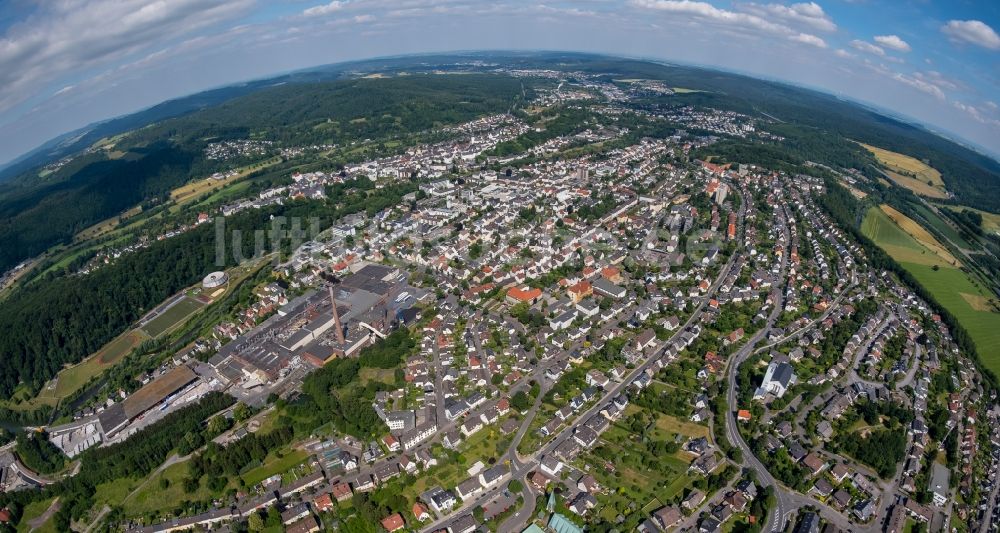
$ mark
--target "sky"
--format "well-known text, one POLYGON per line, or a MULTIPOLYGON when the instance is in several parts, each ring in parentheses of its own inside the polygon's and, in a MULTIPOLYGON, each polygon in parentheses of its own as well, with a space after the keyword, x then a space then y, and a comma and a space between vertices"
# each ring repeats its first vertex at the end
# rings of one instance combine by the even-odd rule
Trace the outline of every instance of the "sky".
POLYGON ((379 56, 463 50, 549 50, 595 52, 710 66, 811 87, 892 111, 1000 155, 1000 0, 821 0, 802 2, 723 0, 579 0, 575 1, 365 0, 1 0, 0 5, 0 162, 9 161, 55 136, 97 121, 137 111, 165 100, 214 87, 318 65, 379 56))

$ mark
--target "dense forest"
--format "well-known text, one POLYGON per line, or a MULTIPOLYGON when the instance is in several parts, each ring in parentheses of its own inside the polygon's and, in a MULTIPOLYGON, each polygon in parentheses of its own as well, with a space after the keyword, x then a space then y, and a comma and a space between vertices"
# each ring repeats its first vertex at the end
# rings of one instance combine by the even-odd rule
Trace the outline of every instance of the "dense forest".
POLYGON ((15 452, 23 464, 35 472, 43 474, 51 474, 61 469, 65 463, 65 457, 59 449, 48 440, 48 435, 44 433, 22 433, 17 434, 15 452))
POLYGON ((166 138, 183 143, 206 137, 221 136, 242 138, 250 134, 285 144, 340 143, 401 133, 422 131, 437 126, 467 121, 481 115, 506 111, 522 92, 522 82, 512 77, 486 74, 458 75, 416 75, 386 78, 362 78, 332 82, 283 85, 254 93, 199 112, 166 121, 134 133, 129 142, 153 142, 166 138))
POLYGON ((119 159, 108 159, 95 156, 86 156, 58 171, 67 176, 41 186, 17 189, 0 198, 0 270, 5 270, 25 258, 40 254, 54 244, 69 242, 73 235, 93 224, 148 200, 157 198, 189 180, 197 153, 162 142, 135 149, 119 159))

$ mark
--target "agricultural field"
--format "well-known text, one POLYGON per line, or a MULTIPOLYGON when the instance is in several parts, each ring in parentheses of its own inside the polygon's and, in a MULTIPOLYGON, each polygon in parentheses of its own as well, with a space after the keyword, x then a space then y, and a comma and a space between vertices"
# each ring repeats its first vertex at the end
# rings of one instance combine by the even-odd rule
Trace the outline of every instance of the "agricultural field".
POLYGON ((922 226, 902 213, 888 205, 883 204, 879 207, 899 227, 923 246, 932 251, 941 258, 959 267, 961 265, 954 256, 940 243, 936 239, 933 235, 922 226))
POLYGON ((277 157, 269 160, 239 169, 234 175, 221 179, 206 178, 188 183, 171 191, 170 195, 171 199, 179 205, 185 204, 210 191, 218 190, 234 183, 244 178, 251 173, 271 166, 281 162, 281 158, 277 157))
POLYGON ((933 266, 954 268, 960 264, 929 232, 911 219, 884 204, 881 208, 870 208, 862 224, 862 232, 898 261, 933 266))
POLYGON ((956 212, 959 212, 965 209, 977 212, 982 216, 983 222, 983 230, 989 232, 996 234, 1000 234, 1000 214, 980 210, 964 206, 949 205, 943 204, 935 204, 942 208, 949 209, 956 212))
POLYGON ((183 296, 180 300, 161 312, 154 318, 142 325, 141 329, 152 338, 157 337, 171 330, 190 316, 204 307, 205 303, 187 296, 183 296))
MULTIPOLYGON (((985 366, 1000 376, 1000 353, 995 348, 1000 345, 1000 312, 996 312, 996 300, 987 289, 982 287, 959 268, 947 262, 930 248, 896 224, 885 211, 873 207, 868 212, 862 224, 862 232, 893 257, 929 291, 939 303, 955 315, 971 336, 976 345, 985 366)), ((922 238, 927 231, 908 218, 904 222, 911 231, 922 238), (912 223, 916 228, 908 226, 912 223)))
POLYGON ((925 265, 901 262, 904 268, 911 272, 923 286, 927 288, 942 305, 955 315, 971 336, 986 367, 1000 376, 1000 351, 995 347, 1000 346, 1000 312, 996 311, 994 305, 997 299, 990 296, 988 290, 974 284, 965 273, 958 269, 950 268, 941 268, 936 271, 925 265))
POLYGON ((74 236, 74 242, 81 242, 102 236, 117 228, 120 223, 142 212, 142 206, 136 206, 121 214, 109 218, 103 221, 97 223, 81 231, 74 236))
POLYGON ((943 218, 925 205, 921 204, 911 204, 911 206, 928 225, 939 233, 956 246, 966 249, 974 249, 976 245, 968 242, 960 235, 958 231, 943 218))
POLYGON ((887 175, 896 183, 918 194, 934 198, 948 198, 949 196, 940 172, 921 161, 913 157, 865 144, 860 144, 874 155, 879 162, 888 169, 887 175))
POLYGON ((898 185, 910 190, 916 194, 931 198, 941 199, 948 198, 947 193, 929 183, 894 171, 889 170, 885 172, 891 180, 898 185))

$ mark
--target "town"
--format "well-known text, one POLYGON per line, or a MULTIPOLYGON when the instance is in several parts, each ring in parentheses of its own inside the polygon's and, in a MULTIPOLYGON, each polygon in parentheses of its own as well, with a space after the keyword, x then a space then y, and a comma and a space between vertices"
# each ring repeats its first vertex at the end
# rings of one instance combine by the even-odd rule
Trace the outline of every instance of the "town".
MULTIPOLYGON (((157 239, 163 239, 252 210, 303 200, 327 201, 333 191, 374 191, 415 183, 400 202, 344 216, 279 261, 262 263, 265 275, 237 314, 219 322, 125 389, 79 408, 70 422, 44 427, 46 438, 68 458, 135 439, 207 398, 224 393, 233 400, 206 422, 210 439, 192 443, 153 474, 161 489, 184 483, 185 503, 136 515, 116 515, 124 531, 238 531, 237 524, 277 525, 292 533, 334 530, 399 532, 766 531, 825 532, 951 530, 959 523, 994 529, 1000 451, 997 399, 931 306, 892 273, 875 266, 853 232, 843 229, 822 201, 831 181, 756 165, 713 164, 708 156, 720 135, 777 140, 749 116, 703 108, 648 109, 634 117, 625 105, 634 95, 674 93, 660 84, 636 83, 626 90, 590 74, 519 70, 512 75, 559 78, 559 85, 540 91, 532 106, 593 109, 585 129, 522 148, 515 143, 534 129, 512 114, 493 115, 440 130, 445 140, 417 144, 331 172, 294 173, 288 182, 221 205, 157 239), (686 129, 664 136, 634 136, 636 122, 681 124, 686 129), (260 449, 245 469, 221 471, 222 457, 260 449), (322 421, 304 435, 281 430, 318 416, 322 421), (216 472, 206 485, 188 471, 216 472)), ((205 306, 220 300, 243 272, 235 268, 212 273, 144 318, 146 326, 184 305, 205 306)), ((56 481, 26 467, 7 446, 0 458, 4 491, 43 489, 56 481)), ((280 148, 268 140, 214 142, 205 153, 211 159, 274 157, 280 148)), ((149 238, 103 252, 79 276, 149 245, 149 238)), ((287 159, 333 147, 282 148, 287 159)))

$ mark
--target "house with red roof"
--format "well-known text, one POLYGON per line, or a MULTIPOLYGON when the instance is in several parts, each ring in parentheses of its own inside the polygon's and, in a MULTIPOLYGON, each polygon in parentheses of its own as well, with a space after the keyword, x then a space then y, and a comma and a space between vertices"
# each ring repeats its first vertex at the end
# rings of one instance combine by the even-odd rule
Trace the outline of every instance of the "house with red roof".
POLYGON ((506 298, 508 302, 512 304, 527 303, 530 305, 534 304, 542 294, 541 288, 519 287, 515 286, 510 288, 507 292, 506 298))
POLYGON ((401 529, 406 525, 400 513, 395 513, 381 520, 381 525, 388 533, 392 533, 401 529))

